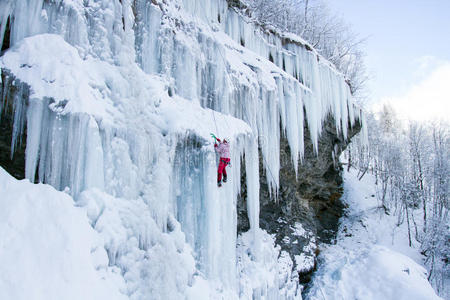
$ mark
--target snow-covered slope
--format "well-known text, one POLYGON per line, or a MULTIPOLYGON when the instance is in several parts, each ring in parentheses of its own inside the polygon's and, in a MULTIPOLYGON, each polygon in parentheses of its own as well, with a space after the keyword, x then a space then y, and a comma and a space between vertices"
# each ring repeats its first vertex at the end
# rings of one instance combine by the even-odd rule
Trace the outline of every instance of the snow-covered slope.
POLYGON ((322 251, 319 257, 322 261, 313 280, 313 284, 306 299, 389 299, 422 300, 441 299, 436 294, 427 279, 427 272, 421 265, 421 257, 418 249, 408 247, 408 242, 406 225, 396 226, 397 217, 386 215, 376 198, 374 179, 371 175, 367 175, 359 182, 356 173, 352 170, 344 175, 344 194, 343 199, 348 206, 347 211, 347 216, 343 218, 335 245, 326 246, 322 251))
POLYGON ((9 175, 4 169, 0 168, 0 232, 1 236, 0 247, 0 299, 7 299, 127 299, 124 295, 119 292, 120 288, 124 288, 124 282, 118 268, 108 266, 108 257, 100 239, 87 221, 85 211, 74 206, 72 198, 65 193, 56 191, 53 187, 42 184, 35 185, 26 180, 18 181, 9 175))
POLYGON ((306 121, 316 152, 323 122, 331 113, 339 133, 346 137, 348 126, 363 121, 363 114, 353 104, 345 78, 326 61, 303 45, 263 31, 245 20, 222 0, 203 1, 115 0, 6 0, 0 2, 0 42, 9 22, 11 47, 0 57, 1 85, 0 118, 7 114, 12 120, 12 153, 22 143, 26 143, 25 178, 50 184, 58 190, 66 190, 80 206, 86 207, 90 223, 103 239, 109 265, 119 268, 126 286, 120 291, 134 300, 148 297, 176 299, 190 291, 196 296, 203 290, 203 297, 249 298, 256 296, 275 298, 281 293, 287 297, 301 297, 291 283, 290 270, 278 264, 272 238, 259 229, 259 146, 269 185, 276 194, 279 183, 280 133, 286 133, 295 169, 303 154, 303 129, 306 121), (209 135, 210 131, 231 138, 232 165, 229 182, 220 191, 216 187, 216 158, 209 135), (236 202, 241 186, 241 162, 246 173, 246 198, 251 230, 241 241, 245 251, 237 250, 236 202), (262 270, 264 266, 271 266, 267 276, 260 276, 246 267, 262 270))

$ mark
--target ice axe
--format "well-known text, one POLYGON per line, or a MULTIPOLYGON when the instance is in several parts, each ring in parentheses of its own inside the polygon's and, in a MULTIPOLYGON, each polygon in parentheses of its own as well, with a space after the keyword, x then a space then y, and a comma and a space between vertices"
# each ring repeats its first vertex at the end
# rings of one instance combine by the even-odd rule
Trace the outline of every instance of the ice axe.
POLYGON ((211 137, 215 139, 215 142, 217 142, 217 140, 216 136, 212 133, 211 134, 210 133, 211 137))

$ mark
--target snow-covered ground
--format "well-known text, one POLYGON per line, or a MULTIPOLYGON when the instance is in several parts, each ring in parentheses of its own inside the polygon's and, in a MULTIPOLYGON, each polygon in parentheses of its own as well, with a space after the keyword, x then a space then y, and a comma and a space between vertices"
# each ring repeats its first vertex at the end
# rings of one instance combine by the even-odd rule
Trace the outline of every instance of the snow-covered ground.
POLYGON ((396 226, 397 216, 387 215, 376 198, 374 177, 367 175, 359 182, 355 170, 349 171, 344 174, 344 195, 343 200, 348 206, 346 216, 342 219, 335 245, 324 246, 319 257, 320 261, 320 266, 313 279, 313 283, 307 297, 309 299, 374 299, 393 299, 422 300, 441 299, 436 294, 427 280, 427 272, 421 265, 422 259, 418 249, 409 247, 406 224, 396 226))
POLYGON ((18 181, 9 175, 4 169, 0 168, 0 237, 0 299, 75 299, 127 299, 118 290, 125 285, 117 267, 108 267, 108 257, 96 233, 89 225, 84 211, 80 208, 75 207, 72 198, 63 192, 59 192, 49 185, 39 184, 35 185, 26 180, 18 181))

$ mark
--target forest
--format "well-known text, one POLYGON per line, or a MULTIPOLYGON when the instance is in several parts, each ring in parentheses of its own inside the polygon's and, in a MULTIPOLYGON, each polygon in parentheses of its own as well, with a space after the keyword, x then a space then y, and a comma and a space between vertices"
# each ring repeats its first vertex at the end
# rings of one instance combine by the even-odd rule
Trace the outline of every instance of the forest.
POLYGON ((347 168, 355 167, 358 171, 358 176, 360 180, 368 173, 374 175, 376 180, 377 195, 380 205, 388 215, 394 215, 398 217, 398 227, 403 223, 407 223, 409 247, 418 247, 425 258, 425 264, 428 269, 428 278, 439 294, 443 292, 450 274, 449 262, 450 256, 449 200, 450 148, 450 139, 449 124, 444 121, 437 121, 429 123, 407 120, 399 120, 394 109, 386 104, 379 113, 373 113, 368 115, 369 132, 367 144, 356 141, 352 143, 346 153, 349 162, 347 168))

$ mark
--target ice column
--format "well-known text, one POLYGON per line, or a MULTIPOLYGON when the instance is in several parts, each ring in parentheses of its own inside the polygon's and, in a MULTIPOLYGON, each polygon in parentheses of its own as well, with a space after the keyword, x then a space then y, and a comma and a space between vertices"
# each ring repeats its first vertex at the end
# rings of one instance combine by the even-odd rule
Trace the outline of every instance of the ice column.
POLYGON ((247 139, 245 155, 246 178, 247 190, 247 208, 248 216, 250 224, 250 229, 256 232, 259 228, 259 164, 258 143, 254 137, 248 137, 247 139))

